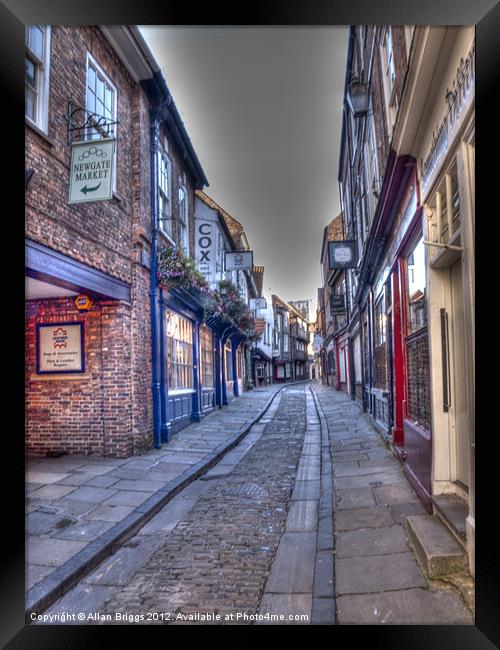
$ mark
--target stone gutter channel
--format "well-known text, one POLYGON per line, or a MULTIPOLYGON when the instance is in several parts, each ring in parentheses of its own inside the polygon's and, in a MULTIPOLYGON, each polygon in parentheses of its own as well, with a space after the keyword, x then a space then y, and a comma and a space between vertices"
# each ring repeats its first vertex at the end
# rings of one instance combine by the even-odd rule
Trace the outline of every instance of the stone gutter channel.
POLYGON ((306 391, 306 427, 303 446, 286 521, 285 530, 280 540, 260 604, 259 613, 286 614, 288 620, 279 621, 283 624, 336 624, 334 591, 333 485, 328 426, 313 390, 309 387, 306 391))
POLYGON ((26 621, 30 622, 32 613, 40 614, 60 598, 108 557, 114 553, 170 501, 190 484, 205 474, 246 437, 254 425, 262 419, 273 403, 281 394, 285 388, 300 384, 307 384, 307 381, 285 383, 270 397, 255 417, 242 428, 177 477, 169 481, 123 519, 93 541, 29 590, 26 596, 26 621))

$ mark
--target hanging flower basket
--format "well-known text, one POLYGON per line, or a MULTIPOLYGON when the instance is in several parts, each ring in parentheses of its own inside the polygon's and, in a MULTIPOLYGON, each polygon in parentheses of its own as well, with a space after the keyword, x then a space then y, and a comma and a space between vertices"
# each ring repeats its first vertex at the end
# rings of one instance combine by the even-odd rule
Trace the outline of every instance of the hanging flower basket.
POLYGON ((161 247, 159 256, 158 275, 159 286, 164 290, 168 291, 174 288, 182 288, 187 290, 194 289, 200 291, 203 295, 210 291, 208 283, 198 268, 195 260, 186 255, 180 247, 161 247))

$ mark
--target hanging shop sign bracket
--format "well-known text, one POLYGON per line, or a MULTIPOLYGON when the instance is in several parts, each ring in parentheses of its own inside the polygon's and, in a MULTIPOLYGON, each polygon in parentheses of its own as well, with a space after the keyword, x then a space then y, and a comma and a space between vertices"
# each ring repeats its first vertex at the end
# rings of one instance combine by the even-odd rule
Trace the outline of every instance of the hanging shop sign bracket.
POLYGON ((112 120, 97 113, 91 112, 84 108, 76 105, 69 98, 68 103, 68 110, 66 118, 67 126, 67 139, 69 144, 75 141, 109 139, 116 139, 116 127, 120 122, 117 120, 112 120))

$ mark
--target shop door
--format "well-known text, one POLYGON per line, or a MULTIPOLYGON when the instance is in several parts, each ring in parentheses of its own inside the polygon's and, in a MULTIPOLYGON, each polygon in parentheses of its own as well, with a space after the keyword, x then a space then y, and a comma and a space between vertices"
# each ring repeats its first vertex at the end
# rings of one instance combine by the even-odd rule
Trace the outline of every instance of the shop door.
POLYGON ((451 347, 453 358, 453 365, 452 378, 453 386, 452 390, 453 400, 451 407, 454 417, 456 456, 456 480, 467 488, 469 481, 469 444, 467 426, 467 389, 465 360, 463 347, 465 339, 462 273, 462 262, 458 261, 450 269, 452 314, 450 331, 451 339, 451 347))

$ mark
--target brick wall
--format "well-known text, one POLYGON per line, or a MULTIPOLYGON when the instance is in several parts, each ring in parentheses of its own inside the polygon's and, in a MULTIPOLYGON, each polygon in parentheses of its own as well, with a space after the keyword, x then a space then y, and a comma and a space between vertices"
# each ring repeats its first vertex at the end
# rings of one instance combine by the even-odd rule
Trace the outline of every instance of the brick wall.
POLYGON ((51 44, 48 140, 29 127, 26 128, 26 167, 36 170, 26 194, 26 236, 126 282, 131 282, 131 204, 134 190, 132 182, 132 119, 135 84, 98 29, 93 27, 71 28, 53 26, 51 44), (69 174, 71 151, 67 141, 66 117, 69 98, 76 105, 85 106, 86 71, 87 52, 90 52, 116 86, 118 102, 117 106, 118 128, 117 151, 117 198, 107 201, 68 205, 69 174))

